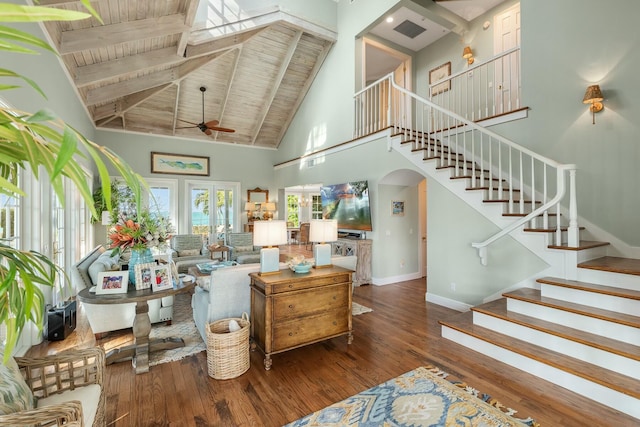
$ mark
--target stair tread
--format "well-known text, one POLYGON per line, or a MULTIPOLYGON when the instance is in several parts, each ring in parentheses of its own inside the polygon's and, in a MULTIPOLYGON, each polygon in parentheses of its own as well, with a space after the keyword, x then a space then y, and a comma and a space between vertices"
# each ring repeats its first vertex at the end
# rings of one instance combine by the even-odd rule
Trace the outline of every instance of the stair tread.
POLYGON ((636 300, 640 300, 640 291, 610 286, 591 283, 582 281, 570 280, 553 277, 544 277, 536 280, 536 282, 554 285, 591 292, 625 298, 636 300))
POLYGON ((630 377, 609 370, 533 344, 473 324, 471 312, 464 312, 438 322, 442 325, 446 326, 526 357, 575 375, 609 388, 636 398, 640 398, 640 381, 630 377))
POLYGON ((592 241, 580 240, 577 247, 576 246, 560 245, 548 245, 548 248, 552 249, 567 250, 573 251, 582 250, 598 247, 610 245, 610 242, 592 241))
POLYGON ((540 290, 529 288, 523 288, 502 294, 507 298, 512 298, 540 305, 574 313, 636 328, 640 328, 640 317, 623 313, 615 312, 557 299, 542 296, 540 290))
MULTIPOLYGON (((549 233, 556 232, 557 228, 553 227, 555 228, 526 228, 522 231, 529 232, 536 232, 549 233)), ((566 231, 568 230, 568 226, 561 226, 559 231, 566 231)), ((580 230, 584 230, 586 228, 582 226, 581 226, 577 228, 580 230)))
POLYGON ((640 347, 614 339, 568 327, 560 324, 547 321, 507 310, 507 301, 504 297, 472 308, 473 311, 476 311, 540 331, 596 348, 634 360, 640 361, 640 347))
POLYGON ((633 275, 640 275, 640 260, 636 259, 617 257, 607 256, 580 263, 577 267, 582 268, 591 269, 621 273, 633 275))

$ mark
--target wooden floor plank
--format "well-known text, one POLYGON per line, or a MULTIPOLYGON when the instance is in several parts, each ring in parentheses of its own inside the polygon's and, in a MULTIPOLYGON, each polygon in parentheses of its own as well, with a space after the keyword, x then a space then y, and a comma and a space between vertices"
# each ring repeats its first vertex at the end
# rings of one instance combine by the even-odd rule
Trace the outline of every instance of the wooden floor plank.
MULTIPOLYGON (((107 424, 117 427, 171 426, 281 426, 298 418, 421 366, 435 365, 484 393, 517 410, 520 417, 532 416, 543 426, 558 426, 569 427, 591 425, 634 426, 639 421, 600 404, 489 358, 441 337, 438 321, 459 313, 444 307, 425 302, 425 278, 384 286, 361 286, 354 290, 354 301, 373 308, 373 312, 353 317, 354 341, 348 346, 346 337, 340 337, 273 356, 273 368, 266 372, 263 366, 263 355, 259 352, 251 352, 251 369, 238 378, 220 381, 208 377, 206 356, 204 352, 180 361, 152 367, 149 373, 135 375, 129 361, 108 366, 106 372, 107 404, 107 424), (171 400, 179 400, 181 415, 176 415, 176 408, 163 409, 154 406, 161 402, 172 407, 171 400), (159 419, 158 413, 166 414, 169 419, 159 419), (176 374, 183 378, 184 385, 176 379, 176 374), (150 401, 151 394, 162 394, 150 401)), ((93 334, 87 332, 86 317, 79 315, 78 337, 67 341, 79 346, 94 346, 93 334)), ((65 341, 50 344, 46 342, 31 349, 30 356, 65 348, 65 341)), ((97 344, 106 345, 113 335, 119 339, 130 330, 109 336, 97 344)))

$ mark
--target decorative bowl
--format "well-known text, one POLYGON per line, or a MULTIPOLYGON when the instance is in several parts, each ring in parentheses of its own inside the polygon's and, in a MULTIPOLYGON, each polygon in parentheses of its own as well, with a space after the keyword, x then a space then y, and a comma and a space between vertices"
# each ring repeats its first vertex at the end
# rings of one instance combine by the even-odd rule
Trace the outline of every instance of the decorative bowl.
POLYGON ((292 265, 289 267, 296 273, 308 273, 312 267, 312 264, 303 262, 298 264, 292 265))

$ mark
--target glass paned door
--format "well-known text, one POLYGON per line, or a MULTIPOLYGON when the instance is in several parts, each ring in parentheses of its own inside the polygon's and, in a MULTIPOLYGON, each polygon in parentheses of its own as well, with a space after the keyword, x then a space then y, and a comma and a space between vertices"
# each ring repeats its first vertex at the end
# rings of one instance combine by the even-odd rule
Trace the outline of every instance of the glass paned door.
POLYGON ((207 245, 212 243, 225 244, 228 233, 234 232, 237 228, 236 207, 238 206, 236 198, 239 193, 239 184, 210 184, 192 183, 190 186, 190 205, 191 209, 190 220, 190 229, 192 234, 200 234, 207 245))

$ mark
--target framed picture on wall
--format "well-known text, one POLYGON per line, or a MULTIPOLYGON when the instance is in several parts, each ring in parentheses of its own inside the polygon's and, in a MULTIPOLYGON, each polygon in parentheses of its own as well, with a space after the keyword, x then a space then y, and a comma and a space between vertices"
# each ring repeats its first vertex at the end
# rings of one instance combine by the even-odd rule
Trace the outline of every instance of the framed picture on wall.
POLYGON ((391 202, 391 215, 394 216, 404 216, 405 202, 403 201, 399 201, 395 200, 391 202))
POLYGON ((196 156, 190 155, 183 155, 158 152, 151 152, 151 173, 186 175, 209 176, 210 174, 209 157, 196 156))
MULTIPOLYGON (((451 61, 441 65, 429 71, 429 84, 430 86, 446 77, 451 76, 451 61)), ((447 81, 439 84, 431 88, 431 96, 436 95, 442 93, 451 89, 451 83, 449 79, 447 81)))

